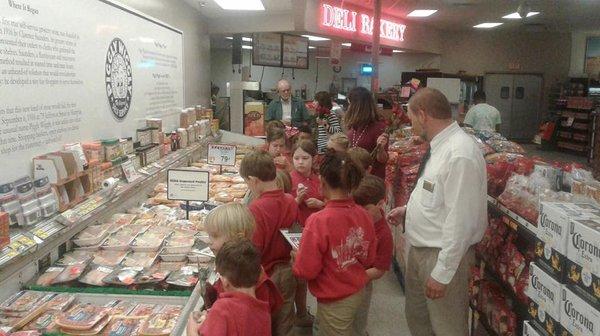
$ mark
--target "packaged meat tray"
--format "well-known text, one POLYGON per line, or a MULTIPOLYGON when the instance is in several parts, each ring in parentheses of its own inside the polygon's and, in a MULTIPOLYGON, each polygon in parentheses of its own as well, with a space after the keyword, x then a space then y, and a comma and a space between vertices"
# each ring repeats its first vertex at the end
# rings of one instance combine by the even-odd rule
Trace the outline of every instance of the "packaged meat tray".
POLYGON ((102 335, 107 336, 124 336, 139 335, 139 329, 142 322, 142 318, 122 317, 117 318, 113 318, 107 327, 102 335))
POLYGON ((65 266, 63 270, 52 282, 52 284, 57 284, 70 282, 78 279, 85 270, 88 264, 89 263, 86 262, 65 266))
POLYGON ((132 250, 139 252, 154 252, 159 250, 163 243, 167 235, 171 233, 170 229, 163 227, 153 227, 144 232, 137 236, 131 245, 132 250))
POLYGON ((43 335, 38 331, 34 330, 30 330, 26 331, 20 331, 11 333, 9 336, 39 336, 43 335))
POLYGON ((65 311, 69 309, 74 302, 76 297, 71 294, 67 293, 62 293, 55 296, 48 302, 47 306, 49 310, 59 311, 65 311))
POLYGON ((115 224, 119 227, 120 227, 131 224, 137 217, 137 215, 133 214, 114 214, 111 218, 110 222, 114 223, 115 224))
POLYGON ((194 268, 189 266, 184 266, 179 270, 171 273, 166 282, 172 285, 182 287, 191 287, 195 286, 198 281, 197 273, 197 269, 194 270, 194 268))
POLYGON ((64 334, 76 336, 84 336, 99 335, 108 324, 110 321, 110 316, 105 316, 90 329, 89 330, 73 329, 66 328, 60 327, 60 331, 64 334))
POLYGON ((86 250, 76 249, 71 252, 67 253, 60 259, 55 264, 59 266, 64 266, 81 263, 88 261, 92 258, 92 252, 86 250))
POLYGON ((55 295, 49 295, 41 292, 27 291, 20 291, 10 297, 1 304, 0 305, 0 309, 3 313, 16 312, 26 312, 32 310, 37 307, 45 303, 51 299, 55 295))
POLYGON ((173 236, 168 239, 165 245, 162 253, 167 254, 186 254, 190 252, 195 243, 194 237, 186 236, 173 236))
POLYGON ((184 262, 187 260, 188 256, 189 255, 183 254, 167 254, 161 253, 160 256, 161 260, 165 261, 166 262, 184 262))
POLYGON ((120 317, 129 315, 131 312, 136 306, 134 303, 117 299, 110 302, 104 306, 112 309, 109 313, 112 317, 120 317))
POLYGON ((89 285, 94 286, 107 286, 102 280, 113 272, 115 270, 111 267, 99 265, 91 265, 88 270, 79 280, 79 282, 89 285))
POLYGON ((124 268, 119 268, 115 270, 101 281, 105 283, 115 285, 124 286, 128 286, 133 284, 137 275, 142 271, 142 267, 122 267, 124 268))
POLYGON ((58 327, 55 322, 55 321, 62 312, 55 310, 48 310, 41 315, 25 326, 23 328, 24 331, 30 331, 35 330, 43 333, 47 333, 58 332, 58 327))
POLYGON ((135 252, 126 256, 122 263, 123 266, 128 267, 133 267, 137 266, 145 268, 148 268, 152 266, 156 260, 157 256, 158 256, 157 252, 135 252))
POLYGON ((81 331, 81 332, 90 330, 100 322, 107 317, 110 310, 110 308, 104 307, 100 307, 90 304, 79 304, 67 312, 62 314, 57 318, 56 323, 60 327, 70 331, 75 330, 81 331))
POLYGON ((109 234, 108 229, 111 227, 108 225, 94 225, 88 227, 81 232, 73 239, 73 243, 79 246, 85 247, 86 246, 91 246, 100 244, 107 236, 109 234))
POLYGON ((155 313, 158 313, 162 307, 155 304, 151 304, 139 303, 133 310, 129 315, 129 316, 134 317, 147 317, 155 313))
POLYGON ((164 313, 160 313, 152 315, 143 322, 140 331, 140 335, 147 336, 156 336, 169 335, 173 329, 175 325, 178 315, 174 314, 164 313))
POLYGON ((140 285, 156 283, 163 281, 170 275, 171 271, 165 270, 160 270, 158 264, 152 268, 144 270, 137 275, 134 283, 140 285))
POLYGON ((128 253, 127 251, 114 251, 102 250, 95 252, 94 257, 95 258, 91 261, 95 264, 105 266, 116 266, 120 264, 128 253))
POLYGON ((59 274, 63 272, 64 268, 65 267, 50 267, 42 274, 40 276, 36 281, 36 284, 40 286, 50 286, 59 274))

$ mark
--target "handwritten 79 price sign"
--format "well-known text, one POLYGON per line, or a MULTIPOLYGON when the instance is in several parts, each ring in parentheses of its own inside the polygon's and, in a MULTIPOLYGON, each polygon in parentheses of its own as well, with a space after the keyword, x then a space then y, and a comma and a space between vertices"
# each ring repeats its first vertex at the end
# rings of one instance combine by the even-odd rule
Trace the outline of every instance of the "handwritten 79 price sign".
POLYGON ((209 143, 208 146, 208 155, 207 160, 208 164, 230 166, 234 166, 236 158, 236 145, 223 144, 209 143))

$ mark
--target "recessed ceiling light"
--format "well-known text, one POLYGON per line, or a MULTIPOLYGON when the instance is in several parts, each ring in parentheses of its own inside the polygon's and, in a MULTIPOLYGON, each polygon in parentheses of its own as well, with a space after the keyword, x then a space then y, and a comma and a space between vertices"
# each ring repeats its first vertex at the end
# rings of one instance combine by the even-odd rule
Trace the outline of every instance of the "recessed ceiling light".
POLYGON ((345 47, 351 47, 352 44, 350 43, 342 43, 341 45, 345 47))
POLYGON ((391 52, 396 53, 402 53, 405 51, 401 50, 395 49, 391 52))
POLYGON ((504 23, 483 23, 473 26, 475 28, 487 29, 496 27, 501 25, 504 23))
POLYGON ((326 41, 331 39, 323 37, 318 36, 308 35, 300 35, 307 38, 311 41, 326 41))
MULTIPOLYGON (((252 42, 252 38, 248 37, 242 37, 242 41, 247 42, 252 42)), ((233 40, 233 37, 229 36, 226 36, 228 37, 224 37, 229 40, 233 40)))
POLYGON ((242 49, 246 49, 250 50, 254 48, 253 47, 249 45, 242 45, 242 49))
POLYGON ((314 49, 317 47, 313 46, 309 46, 309 49, 314 49))
MULTIPOLYGON (((514 12, 514 13, 509 14, 505 16, 502 17, 505 19, 521 19, 521 17, 519 13, 518 12, 514 12)), ((540 12, 532 12, 534 11, 527 13, 526 17, 529 17, 534 16, 540 14, 540 12)))
POLYGON ((419 10, 414 10, 407 15, 409 17, 427 17, 437 12, 437 10, 429 9, 417 9, 419 10))
POLYGON ((222 9, 227 10, 247 10, 264 11, 265 8, 261 0, 214 0, 222 9))

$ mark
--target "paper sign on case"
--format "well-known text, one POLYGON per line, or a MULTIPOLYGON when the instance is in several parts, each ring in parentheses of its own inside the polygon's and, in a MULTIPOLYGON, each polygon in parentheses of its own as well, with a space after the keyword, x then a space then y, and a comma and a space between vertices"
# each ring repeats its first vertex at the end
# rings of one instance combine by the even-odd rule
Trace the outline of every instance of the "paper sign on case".
POLYGON ((220 165, 229 166, 234 166, 236 157, 236 145, 221 144, 211 143, 208 146, 208 156, 207 160, 208 164, 220 165))
POLYGON ((188 170, 180 169, 172 169, 168 171, 167 188, 167 199, 171 200, 192 201, 208 201, 209 189, 209 172, 205 171, 188 170))

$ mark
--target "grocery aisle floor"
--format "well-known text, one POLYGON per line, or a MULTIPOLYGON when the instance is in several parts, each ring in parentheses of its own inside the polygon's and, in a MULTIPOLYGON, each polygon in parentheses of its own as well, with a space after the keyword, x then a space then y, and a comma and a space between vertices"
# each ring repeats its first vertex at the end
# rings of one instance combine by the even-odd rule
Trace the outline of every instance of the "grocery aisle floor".
POLYGON ((563 152, 557 151, 546 151, 539 149, 539 146, 534 144, 521 144, 525 150, 527 155, 531 157, 534 156, 540 157, 546 160, 551 161, 576 162, 588 165, 587 164, 587 157, 583 156, 575 155, 563 152))
MULTIPOLYGON (((389 335, 410 336, 404 313, 405 305, 405 299, 404 294, 396 277, 394 272, 391 270, 380 279, 375 282, 369 317, 368 332, 370 336, 384 336, 389 335)), ((309 293, 308 304, 313 315, 316 315, 316 300, 309 293)), ((297 336, 312 335, 310 328, 296 328, 297 336)))

